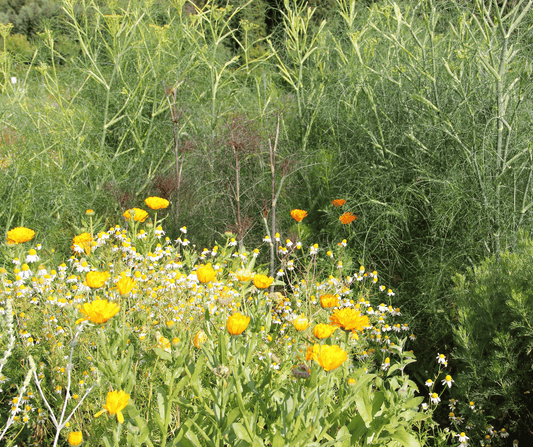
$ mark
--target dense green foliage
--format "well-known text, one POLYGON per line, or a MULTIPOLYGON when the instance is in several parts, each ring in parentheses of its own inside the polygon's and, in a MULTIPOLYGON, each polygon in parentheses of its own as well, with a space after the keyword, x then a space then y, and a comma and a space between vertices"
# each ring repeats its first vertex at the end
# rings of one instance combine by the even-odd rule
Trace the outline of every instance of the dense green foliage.
MULTIPOLYGON (((258 244, 269 230, 279 229, 283 238, 299 236, 305 245, 349 240, 346 248, 354 265, 361 263, 384 274, 402 300, 402 309, 418 337, 416 376, 422 384, 437 352, 453 352, 453 328, 468 324, 457 316, 453 274, 473 268, 489 255, 497 267, 506 252, 516 251, 519 230, 531 231, 533 157, 531 142, 532 79, 531 50, 532 2, 432 2, 353 1, 301 2, 234 1, 224 9, 202 1, 197 12, 184 0, 143 2, 131 1, 105 2, 64 0, 60 13, 41 23, 43 32, 37 35, 16 22, 0 42, 0 160, 2 168, 0 226, 6 230, 25 223, 36 230, 40 241, 68 250, 79 217, 89 207, 113 223, 140 198, 152 193, 172 200, 167 232, 175 239, 184 224, 197 234, 199 245, 213 244, 229 229, 248 244, 258 244), (307 209, 309 216, 297 229, 288 211, 293 208, 307 209), (346 210, 359 217, 350 225, 342 225, 337 218, 346 210), (348 201, 340 210, 331 205, 331 199, 348 201)), ((500 413, 514 420, 523 402, 512 402, 500 413)), ((481 384, 469 383, 471 396, 484 396, 481 384)), ((25 8, 9 6, 19 18, 25 8)), ((37 4, 45 16, 47 2, 37 4)), ((0 3, 0 13, 7 11, 7 3, 0 3)), ((518 373, 520 384, 528 374, 518 373)))

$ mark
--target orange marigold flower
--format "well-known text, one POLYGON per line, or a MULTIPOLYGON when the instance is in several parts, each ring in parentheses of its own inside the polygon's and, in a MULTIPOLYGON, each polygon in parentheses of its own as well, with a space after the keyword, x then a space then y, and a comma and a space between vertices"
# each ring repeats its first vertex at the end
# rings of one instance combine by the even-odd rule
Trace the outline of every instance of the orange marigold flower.
POLYGON ((268 277, 270 276, 260 274, 256 274, 253 279, 254 286, 260 289, 264 289, 267 288, 273 283, 274 279, 273 277, 268 277))
POLYGON ((339 327, 347 331, 362 331, 366 327, 370 325, 368 316, 363 315, 358 311, 352 308, 343 308, 335 311, 333 315, 330 316, 331 325, 339 327))
POLYGON ((338 304, 338 298, 334 295, 330 294, 326 294, 321 296, 320 297, 321 306, 326 309, 332 308, 337 306, 338 304))
POLYGON ((129 221, 133 219, 133 220, 139 222, 144 222, 148 216, 148 213, 144 210, 137 208, 133 208, 128 210, 122 215, 129 221))
POLYGON ((315 346, 308 346, 306 352, 306 361, 312 360, 316 359, 318 354, 319 354, 320 349, 320 345, 318 344, 313 345, 315 346))
POLYGON ((73 240, 72 250, 77 253, 84 253, 88 255, 90 254, 93 241, 92 235, 88 233, 83 233, 74 237, 73 240))
POLYGON ((297 222, 301 222, 307 215, 308 214, 307 211, 302 210, 298 209, 295 209, 291 211, 291 215, 297 222))
POLYGON ((309 325, 309 320, 306 316, 302 314, 301 316, 297 317, 293 320, 293 324, 294 326, 297 331, 304 331, 309 325))
POLYGON ((118 391, 114 391, 108 392, 106 400, 106 405, 102 406, 105 408, 95 415, 96 418, 102 414, 102 413, 107 412, 112 415, 117 415, 117 419, 120 424, 124 423, 124 417, 121 411, 127 406, 130 397, 127 393, 122 390, 118 391))
POLYGON ((202 283, 208 283, 214 281, 216 278, 216 273, 211 264, 212 263, 207 263, 209 264, 199 266, 196 271, 197 276, 199 281, 202 283))
POLYGON ((229 317, 227 321, 227 326, 228 332, 232 335, 238 335, 242 334, 247 327, 250 321, 250 317, 245 316, 238 312, 229 317))
POLYGON ((33 230, 23 227, 17 227, 7 232, 7 244, 16 244, 23 243, 29 241, 34 238, 35 234, 33 230))
POLYGON ((330 325, 320 323, 322 324, 317 324, 313 329, 313 335, 319 339, 324 339, 329 337, 336 331, 337 327, 330 325))
POLYGON ((87 316, 87 318, 94 323, 101 324, 107 321, 119 312, 120 308, 117 304, 108 302, 107 300, 97 299, 89 303, 84 303, 80 310, 81 313, 87 316))
POLYGON ((200 330, 195 335, 193 343, 196 348, 200 349, 202 344, 206 342, 208 338, 207 334, 202 330, 200 330))
POLYGON ((346 351, 337 345, 330 346, 328 345, 322 345, 318 354, 314 359, 322 366, 325 371, 330 371, 335 369, 347 360, 348 356, 346 351))
POLYGON ((145 199, 145 204, 150 208, 154 210, 164 209, 168 207, 169 205, 169 201, 165 199, 157 197, 149 197, 145 199))
POLYGON ((335 207, 339 207, 344 205, 346 202, 346 200, 342 199, 336 199, 331 202, 335 207))
POLYGON ((345 225, 350 223, 354 221, 357 217, 357 216, 349 212, 347 212, 345 213, 339 217, 340 222, 345 225))
POLYGON ((99 272, 91 271, 86 274, 85 283, 86 281, 87 287, 88 286, 93 289, 102 287, 110 276, 109 272, 99 272))

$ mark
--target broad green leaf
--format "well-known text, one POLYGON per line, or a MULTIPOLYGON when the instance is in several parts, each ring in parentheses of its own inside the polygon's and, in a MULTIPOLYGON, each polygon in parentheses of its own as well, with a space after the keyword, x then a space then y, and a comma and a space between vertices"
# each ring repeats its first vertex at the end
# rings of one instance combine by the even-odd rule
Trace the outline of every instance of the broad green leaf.
POLYGON ((247 431, 242 424, 237 422, 232 424, 232 427, 235 433, 238 438, 250 443, 252 442, 252 440, 247 431))
POLYGON ((403 429, 399 429, 390 435, 392 439, 396 440, 398 442, 407 447, 420 447, 420 445, 414 436, 408 433, 403 429))

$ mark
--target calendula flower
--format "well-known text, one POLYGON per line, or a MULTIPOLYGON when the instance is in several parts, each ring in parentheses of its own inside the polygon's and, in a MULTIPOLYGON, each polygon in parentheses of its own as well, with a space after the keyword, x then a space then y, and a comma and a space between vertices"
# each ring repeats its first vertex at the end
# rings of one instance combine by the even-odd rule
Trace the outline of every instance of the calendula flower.
POLYGON ((33 230, 23 227, 17 227, 7 232, 7 244, 16 244, 23 243, 29 241, 34 238, 35 234, 33 230))
POLYGON ((347 360, 348 356, 346 351, 337 345, 322 345, 320 348, 319 354, 315 357, 315 361, 320 364, 325 371, 330 371, 335 369, 347 360))
POLYGON ((313 329, 313 335, 319 339, 323 339, 327 338, 333 334, 337 328, 337 327, 330 325, 320 323, 322 324, 317 324, 313 329))
POLYGON ((346 200, 342 199, 336 199, 331 202, 335 207, 339 207, 345 204, 346 202, 346 200))
POLYGON ((86 274, 86 279, 85 279, 87 286, 93 289, 102 287, 110 276, 109 272, 99 272, 91 271, 86 274))
POLYGON ((145 199, 145 204, 150 208, 154 210, 164 209, 168 207, 169 205, 169 201, 165 199, 157 197, 149 197, 145 199))
POLYGON ((340 309, 336 310, 332 316, 330 316, 330 322, 333 326, 337 326, 347 331, 362 331, 366 327, 370 325, 368 317, 363 315, 356 309, 347 307, 347 308, 340 309))
POLYGON ((162 349, 164 351, 168 353, 171 353, 171 343, 169 339, 165 337, 158 331, 157 332, 156 330, 155 335, 157 342, 156 348, 162 349))
POLYGON ((134 287, 136 282, 130 277, 124 276, 122 276, 116 284, 117 289, 122 296, 126 295, 132 291, 134 287))
POLYGON ((293 324, 296 330, 299 331, 304 331, 309 325, 309 319, 303 314, 298 317, 297 317, 293 320, 293 324))
POLYGON ((233 275, 238 281, 242 282, 246 282, 251 280, 253 276, 253 274, 250 270, 241 268, 234 272, 233 275))
POLYGON ((291 215, 297 222, 301 222, 307 215, 307 211, 302 210, 298 209, 295 209, 291 211, 291 215))
POLYGON ((330 294, 326 294, 321 296, 320 295, 320 300, 321 306, 325 309, 327 309, 335 307, 338 305, 338 298, 334 295, 330 294))
POLYGON ((270 276, 260 274, 256 274, 253 279, 254 286, 260 289, 264 289, 267 288, 273 283, 274 279, 273 277, 268 277, 270 276))
POLYGON ((81 431, 70 432, 68 438, 68 442, 70 446, 80 446, 83 440, 83 436, 81 431))
POLYGON ((201 283, 208 283, 214 281, 216 278, 216 273, 211 264, 212 263, 209 263, 205 265, 202 265, 198 268, 196 272, 198 279, 201 283))
POLYGON ((306 352, 306 361, 313 360, 315 360, 317 357, 320 351, 320 345, 318 344, 316 344, 312 346, 308 346, 306 352))
POLYGON ((148 216, 148 213, 144 210, 137 208, 134 208, 127 210, 123 215, 128 221, 133 220, 139 222, 144 222, 148 216))
POLYGON ((85 213, 86 215, 90 216, 94 216, 95 214, 94 210, 92 209, 87 209, 85 213))
POLYGON ((87 316, 87 318, 94 323, 100 324, 106 322, 112 317, 117 314, 120 308, 117 304, 109 302, 106 300, 97 299, 89 303, 84 303, 80 310, 81 313, 87 316))
POLYGON ((94 416, 98 417, 105 412, 107 412, 112 415, 117 415, 117 419, 120 424, 124 423, 124 419, 122 411, 127 405, 129 401, 130 396, 122 390, 118 391, 114 391, 108 392, 106 400, 106 405, 102 406, 105 408, 94 416))
POLYGON ((354 221, 357 217, 357 216, 349 212, 347 212, 345 213, 339 217, 340 222, 345 225, 350 223, 354 221))
POLYGON ((247 327, 250 321, 250 317, 245 316, 238 312, 229 317, 227 321, 227 326, 228 332, 232 335, 238 335, 242 334, 247 327))
POLYGON ((92 246, 93 241, 93 237, 88 233, 83 233, 74 237, 73 240, 72 250, 77 253, 81 253, 90 254, 92 246))
POLYGON ((202 344, 206 342, 208 338, 207 334, 202 330, 199 330, 195 335, 193 343, 196 348, 200 349, 202 344))

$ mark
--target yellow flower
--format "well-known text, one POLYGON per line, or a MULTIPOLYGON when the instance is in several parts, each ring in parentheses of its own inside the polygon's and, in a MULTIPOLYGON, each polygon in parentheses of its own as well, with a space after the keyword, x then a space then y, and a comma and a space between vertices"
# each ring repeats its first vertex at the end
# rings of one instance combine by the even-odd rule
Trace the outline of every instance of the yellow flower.
POLYGON ((121 295, 126 295, 131 292, 134 287, 136 282, 131 277, 123 276, 122 276, 118 282, 117 281, 116 286, 118 290, 121 295))
POLYGON ((320 345, 316 344, 313 346, 308 346, 306 352, 306 361, 312 360, 316 359, 320 351, 320 345))
POLYGON ((144 222, 148 216, 147 212, 141 209, 137 208, 132 208, 134 209, 127 210, 123 215, 128 221, 133 219, 135 221, 140 222, 144 222))
POLYGON ((99 417, 102 413, 107 412, 112 415, 117 415, 117 419, 120 424, 124 423, 124 418, 122 412, 123 409, 127 406, 130 396, 122 390, 118 391, 114 391, 108 392, 106 400, 106 405, 103 406, 105 410, 102 410, 95 415, 95 417, 99 417))
POLYGON ((171 344, 168 338, 165 337, 158 331, 155 332, 156 339, 158 343, 156 347, 161 349, 167 352, 167 353, 171 353, 171 344))
POLYGON ((357 216, 349 212, 347 212, 345 213, 339 217, 340 222, 345 225, 350 223, 356 219, 357 217, 357 216))
POLYGON ((85 213, 85 214, 89 216, 93 216, 95 213, 93 209, 87 209, 85 213))
POLYGON ((317 324, 313 329, 313 335, 319 339, 323 339, 327 338, 333 334, 337 328, 337 327, 331 325, 325 324, 317 324))
POLYGON ((325 371, 330 371, 335 369, 347 360, 348 356, 346 351, 345 351, 337 345, 330 346, 328 345, 322 345, 319 353, 315 358, 315 359, 325 371))
POLYGON ((114 303, 110 303, 106 300, 97 299, 89 303, 84 303, 80 311, 82 314, 86 315, 88 319, 94 323, 100 324, 105 322, 118 313, 120 307, 114 303))
POLYGON ((145 201, 146 205, 150 208, 154 210, 164 209, 168 207, 169 205, 169 201, 165 199, 157 197, 149 197, 145 199, 145 201))
POLYGON ((302 210, 298 209, 295 209, 291 211, 291 215, 297 222, 301 222, 307 215, 307 211, 302 210))
POLYGON ((344 308, 336 310, 332 316, 330 316, 330 321, 332 325, 340 327, 347 331, 362 331, 364 327, 371 325, 367 316, 362 316, 359 311, 352 308, 344 308))
POLYGON ((206 342, 208 338, 207 334, 202 330, 201 330, 197 332, 194 338, 194 346, 199 349, 200 349, 202 344, 206 342))
POLYGON ((264 275, 260 274, 256 274, 253 279, 254 286, 260 289, 264 289, 267 288, 273 283, 274 279, 275 278, 264 275))
POLYGON ((250 317, 245 316, 238 312, 229 317, 227 321, 227 326, 228 332, 232 335, 240 335, 247 327, 250 321, 250 317))
POLYGON ((346 200, 342 199, 336 199, 331 202, 335 207, 339 207, 345 204, 346 202, 346 200))
POLYGON ((253 275, 253 274, 250 270, 240 268, 242 269, 239 269, 233 274, 236 279, 241 282, 246 282, 251 280, 253 275))
POLYGON ((309 325, 309 320, 306 316, 302 314, 301 316, 297 317, 293 320, 293 324, 297 331, 304 331, 309 325))
POLYGON ((69 445, 73 446, 77 446, 81 445, 83 438, 82 432, 81 431, 77 431, 75 432, 71 432, 68 437, 68 441, 69 445))
POLYGON ((7 232, 7 244, 16 244, 23 243, 29 241, 34 238, 35 234, 33 230, 23 227, 17 227, 7 232))
POLYGON ((326 309, 336 307, 338 304, 338 298, 334 295, 330 294, 326 294, 321 296, 320 297, 321 306, 326 309))
POLYGON ((87 255, 90 254, 93 240, 93 237, 88 233, 83 233, 73 238, 73 243, 72 247, 73 251, 78 252, 85 252, 87 255))
POLYGON ((198 268, 196 272, 198 279, 201 283, 208 283, 214 281, 216 278, 216 273, 214 269, 212 267, 211 263, 206 264, 208 265, 202 265, 198 268))
POLYGON ((88 286, 93 289, 102 287, 110 276, 109 272, 97 272, 91 271, 86 274, 85 283, 86 281, 87 287, 88 286))

